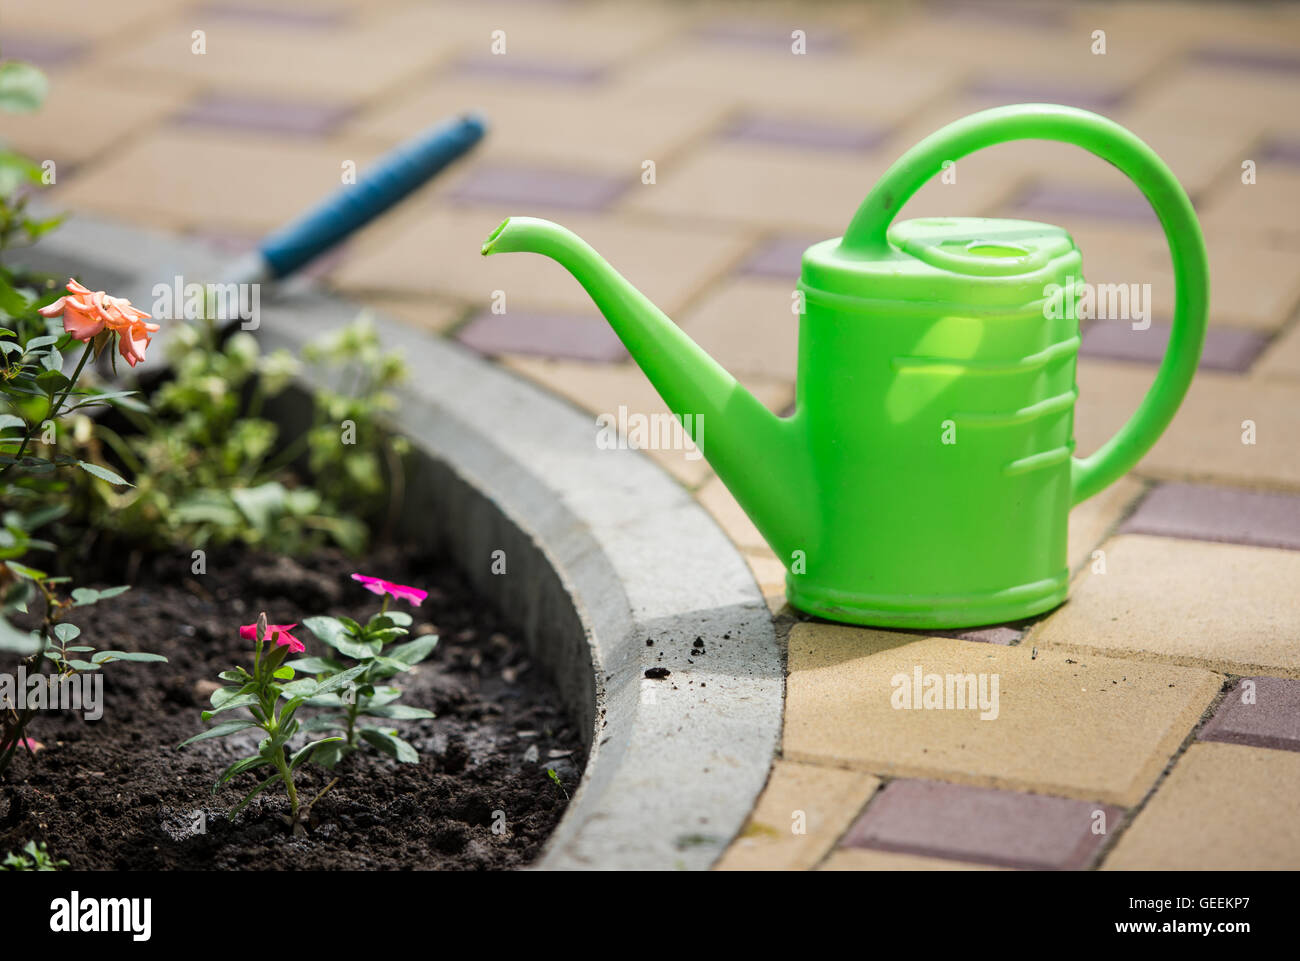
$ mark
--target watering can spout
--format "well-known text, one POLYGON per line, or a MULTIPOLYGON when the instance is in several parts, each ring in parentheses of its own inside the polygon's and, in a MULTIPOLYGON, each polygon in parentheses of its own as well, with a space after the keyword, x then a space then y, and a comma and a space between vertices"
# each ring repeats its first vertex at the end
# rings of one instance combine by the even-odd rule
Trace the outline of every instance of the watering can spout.
POLYGON ((774 550, 784 559, 802 547, 815 494, 810 456, 798 432, 797 421, 778 418, 586 243, 566 228, 546 220, 518 217, 505 220, 482 245, 482 255, 522 251, 547 255, 568 270, 589 294, 672 412, 677 415, 702 453, 774 550))

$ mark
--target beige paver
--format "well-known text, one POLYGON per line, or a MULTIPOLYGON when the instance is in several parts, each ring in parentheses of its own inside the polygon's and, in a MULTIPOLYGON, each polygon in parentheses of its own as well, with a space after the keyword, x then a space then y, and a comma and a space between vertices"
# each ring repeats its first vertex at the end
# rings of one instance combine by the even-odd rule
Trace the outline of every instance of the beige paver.
MULTIPOLYGON (((1300 488, 1300 458, 1295 457, 1295 438, 1300 435, 1300 385, 1203 370, 1198 372, 1172 424, 1136 468, 1141 475, 1163 479, 1195 479, 1232 484, 1292 489, 1300 488)), ((1154 367, 1083 359, 1078 364, 1077 380, 1080 393, 1075 412, 1075 435, 1080 456, 1094 451, 1132 415, 1154 378, 1154 367)))
POLYGON ((116 0, 112 3, 97 3, 84 0, 42 0, 38 3, 5 4, 4 17, 6 29, 21 33, 98 40, 114 35, 128 35, 134 30, 147 26, 183 5, 186 0, 116 0))
POLYGON ((341 189, 345 161, 363 170, 374 155, 367 149, 343 142, 305 143, 245 135, 238 138, 215 132, 163 130, 130 143, 59 187, 57 204, 70 209, 106 213, 131 221, 210 230, 219 227, 257 232, 280 226, 312 204, 341 189))
MULTIPOLYGON (((574 361, 562 361, 524 356, 507 355, 501 360, 509 368, 568 400, 580 408, 594 415, 609 414, 616 416, 620 406, 626 407, 629 415, 639 413, 649 415, 667 413, 667 408, 645 376, 634 364, 591 364, 574 361)), ((706 461, 694 450, 670 450, 654 449, 645 452, 687 487, 696 488, 712 474, 706 461)), ((761 384, 754 387, 755 396, 770 409, 781 411, 792 399, 789 387, 779 384, 761 384)), ((593 419, 593 444, 597 430, 593 419)))
MULTIPOLYGON (((1239 164, 1234 176, 1224 179, 1213 192, 1208 193, 1200 213, 1201 220, 1207 232, 1240 238, 1246 241, 1282 243, 1294 251, 1300 244, 1300 224, 1292 214, 1300 205, 1300 171, 1256 159, 1257 165, 1254 184, 1243 183, 1239 164)), ((1252 159, 1247 153, 1240 160, 1252 159)))
POLYGON ((777 760, 770 775, 768 784, 744 828, 716 867, 722 870, 809 869, 822 859, 852 822, 879 786, 879 779, 860 772, 777 760))
POLYGON ((670 316, 676 315, 701 288, 731 267, 752 244, 742 231, 726 229, 683 230, 670 226, 525 206, 513 209, 477 207, 423 210, 358 241, 356 250, 333 276, 338 285, 352 290, 409 293, 434 292, 485 306, 498 290, 506 292, 506 308, 600 316, 586 292, 566 270, 547 257, 520 253, 483 257, 479 251, 484 240, 508 216, 538 216, 553 219, 574 231, 670 316))
POLYGON ((144 89, 121 85, 101 76, 91 77, 85 74, 55 75, 50 78, 49 92, 41 110, 33 113, 6 115, 0 140, 41 162, 50 158, 58 165, 77 164, 103 156, 112 148, 139 138, 144 130, 177 108, 185 99, 185 93, 174 89, 144 89))
POLYGON ((734 497, 718 477, 714 475, 700 487, 696 495, 701 504, 719 524, 732 542, 743 550, 761 552, 767 549, 767 544, 752 521, 739 506, 734 497))
POLYGON ((913 855, 859 848, 840 848, 833 852, 818 866, 818 870, 841 871, 973 871, 1008 870, 998 866, 986 865, 913 855))
POLYGON ((622 209, 683 222, 729 222, 764 228, 806 231, 830 237, 840 235, 865 194, 893 158, 877 151, 865 156, 818 152, 744 143, 712 142, 697 148, 677 162, 659 166, 655 184, 630 192, 622 202, 622 209))
POLYGON ((164 84, 178 80, 199 84, 206 88, 278 99, 318 99, 336 103, 358 103, 417 76, 451 57, 464 41, 445 27, 447 20, 429 7, 417 5, 380 9, 350 22, 318 28, 248 20, 180 14, 132 37, 105 47, 91 65, 99 71, 128 73, 143 82, 164 84), (196 53, 194 30, 203 30, 202 53, 196 53))
POLYGON ((713 286, 708 293, 677 318, 680 326, 716 360, 743 382, 751 376, 794 383, 797 363, 799 318, 794 297, 797 275, 785 280, 737 278, 713 286))
POLYGON ((1092 564, 1085 567, 1073 584, 1070 602, 1047 618, 1033 633, 1033 642, 1039 646, 1201 666, 1239 674, 1264 674, 1300 677, 1300 650, 1295 627, 1300 621, 1300 553, 1284 550, 1128 534, 1112 538, 1103 545, 1105 573, 1094 573, 1092 564))
POLYGON ((731 109, 789 116, 806 120, 845 123, 897 124, 949 86, 957 76, 954 67, 933 58, 912 61, 885 53, 854 57, 846 53, 820 52, 813 43, 807 54, 797 55, 784 48, 756 50, 732 44, 685 42, 663 48, 657 55, 630 66, 619 79, 616 90, 634 98, 649 100, 686 93, 731 109), (829 96, 835 90, 875 91, 877 95, 829 96))
POLYGON ((1033 649, 1025 644, 1012 647, 832 625, 798 623, 790 635, 784 754, 790 760, 841 764, 876 774, 922 777, 1130 805, 1142 798, 1220 688, 1222 677, 1206 670, 1033 649), (986 699, 995 709, 895 709, 918 669, 925 675, 983 675, 986 699), (996 677, 998 697, 990 697, 996 677))
POLYGON ((466 317, 469 307, 463 303, 426 297, 390 297, 371 295, 363 299, 366 307, 401 320, 414 327, 437 333, 445 333, 466 317))
POLYGON ((639 183, 645 160, 653 161, 657 168, 671 165, 681 150, 718 127, 725 114, 720 107, 690 96, 641 103, 605 90, 521 81, 486 84, 478 77, 461 79, 440 76, 396 97, 378 102, 370 111, 359 116, 349 130, 395 144, 442 118, 475 108, 489 120, 490 132, 476 151, 476 158, 515 165, 526 163, 626 175, 639 183))
POLYGON ((1274 340, 1258 359, 1252 369, 1252 375, 1272 379, 1300 381, 1300 323, 1294 323, 1274 340))
POLYGON ((1102 869, 1203 870, 1217 869, 1300 870, 1300 818, 1296 818, 1296 793, 1300 783, 1300 753, 1218 743, 1196 743, 1181 757, 1172 772, 1124 834, 1102 865, 1102 869))
POLYGON ((1100 547, 1107 535, 1129 511, 1145 489, 1145 485, 1129 474, 1109 487, 1070 511, 1068 535, 1069 553, 1069 566, 1073 571, 1087 562, 1096 548, 1100 547))
POLYGON ((769 608, 774 614, 779 613, 788 607, 785 594, 785 580, 786 570, 783 564, 768 547, 745 552, 744 556, 767 603, 769 608))

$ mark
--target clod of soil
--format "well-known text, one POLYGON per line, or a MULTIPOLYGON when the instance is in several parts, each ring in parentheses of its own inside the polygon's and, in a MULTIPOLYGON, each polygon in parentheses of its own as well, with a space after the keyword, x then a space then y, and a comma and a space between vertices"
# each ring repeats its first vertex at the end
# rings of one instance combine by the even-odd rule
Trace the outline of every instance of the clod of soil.
MULTIPOLYGON (((494 612, 443 561, 388 549, 358 563, 328 551, 302 561, 244 552, 209 552, 206 574, 193 575, 189 554, 156 560, 129 592, 69 617, 96 648, 162 653, 168 664, 113 663, 104 670, 104 716, 98 722, 51 712, 38 716, 28 730, 46 746, 35 759, 17 757, 0 784, 0 856, 36 838, 77 869, 313 870, 318 869, 500 869, 524 866, 534 858, 563 813, 568 797, 547 773, 552 768, 571 794, 584 766, 582 742, 547 680, 494 612), (251 667, 251 651, 236 631, 265 611, 271 623, 297 622, 319 612, 365 620, 381 601, 347 577, 353 570, 429 589, 423 606, 393 605, 414 615, 413 633, 437 632, 441 639, 431 658, 393 682, 406 691, 402 702, 436 711, 437 719, 394 723, 421 754, 419 764, 401 764, 367 750, 350 756, 331 773, 309 765, 297 779, 300 795, 310 799, 336 774, 340 782, 314 806, 308 836, 295 840, 283 823, 288 801, 268 790, 231 823, 225 814, 257 781, 247 773, 213 797, 210 786, 229 763, 256 750, 252 735, 208 740, 178 750, 175 745, 208 726, 199 718, 218 672, 239 663, 251 667)), ((310 655, 328 653, 307 630, 298 629, 310 655)), ((88 584, 84 586, 110 586, 112 575, 88 584)))

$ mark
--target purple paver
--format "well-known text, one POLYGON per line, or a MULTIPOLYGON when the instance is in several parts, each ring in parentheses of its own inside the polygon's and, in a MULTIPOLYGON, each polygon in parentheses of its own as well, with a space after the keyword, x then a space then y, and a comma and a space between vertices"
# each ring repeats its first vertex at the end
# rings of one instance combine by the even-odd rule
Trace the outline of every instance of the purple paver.
POLYGON ((573 171, 520 166, 483 164, 475 167, 448 192, 447 198, 458 203, 536 205, 588 211, 601 211, 629 186, 629 179, 621 176, 599 175, 573 171))
POLYGON ((934 15, 944 18, 957 17, 969 20, 976 20, 1003 25, 1048 28, 1064 27, 1068 21, 1066 11, 1054 6, 1018 2, 998 2, 991 0, 984 2, 965 0, 935 0, 929 5, 934 15))
POLYGON ((624 347, 607 323, 598 317, 575 315, 537 313, 512 310, 502 315, 484 310, 473 317, 456 335, 458 340, 485 355, 523 354, 606 363, 619 362, 627 356, 624 347))
POLYGON ((65 66, 81 58, 84 54, 86 45, 79 41, 73 41, 51 36, 38 36, 30 34, 16 34, 5 32, 2 51, 5 58, 26 61, 43 68, 65 66))
POLYGON ((1300 166, 1300 138, 1275 138, 1267 141, 1261 151, 1261 162, 1283 164, 1293 166, 1300 166))
POLYGON ((1300 680, 1266 677, 1242 678, 1228 693, 1214 715, 1199 734, 1199 739, 1283 750, 1300 751, 1300 680))
POLYGON ((1300 54, 1271 48, 1257 48, 1215 45, 1200 48, 1192 52, 1190 58, 1195 64, 1219 67, 1227 67, 1265 72, 1295 74, 1300 73, 1300 54))
POLYGON ((173 118, 176 123, 191 126, 210 126, 234 129, 270 132, 293 136, 322 137, 333 131, 352 112, 350 107, 333 104, 286 101, 209 92, 192 102, 173 118))
POLYGON ((1146 199, 1135 189, 1118 191, 1079 186, 1039 182, 1029 186, 1011 203, 1015 215, 1032 219, 1044 216, 1065 216, 1076 215, 1093 219, 1156 224, 1158 220, 1146 199))
POLYGON ((1106 804, 909 778, 891 782, 877 795, 847 833, 842 845, 975 863, 1034 870, 1076 870, 1088 867, 1109 835, 1119 827, 1124 811, 1106 804), (1098 812, 1104 812, 1106 834, 1093 834, 1098 812))
POLYGON ((1296 550, 1300 550, 1300 495, 1181 483, 1169 483, 1158 486, 1145 497, 1137 509, 1122 525, 1121 532, 1203 540, 1296 550))
MULTIPOLYGON (((1089 324, 1082 333, 1081 356, 1154 364, 1160 363, 1164 356, 1171 329, 1170 324, 1152 322, 1148 329, 1134 330, 1130 320, 1098 320, 1089 324)), ((1245 373, 1268 343, 1269 336, 1260 332, 1238 328, 1210 327, 1207 332, 1199 364, 1200 368, 1245 373)))
POLYGON ((287 8, 275 5, 276 0, 269 0, 265 4, 234 2, 208 2, 197 8, 196 13, 213 18, 244 20, 263 25, 280 25, 293 27, 326 28, 337 26, 345 21, 346 15, 342 10, 287 8))
POLYGON ((847 42, 845 37, 826 28, 810 27, 796 18, 785 24, 737 18, 725 18, 712 21, 697 28, 694 34, 701 39, 712 42, 764 48, 780 48, 789 51, 794 41, 793 34, 795 30, 803 30, 806 38, 808 51, 831 52, 843 49, 847 42))
POLYGON ((974 79, 967 84, 964 93, 973 98, 1008 103, 1026 102, 1039 103, 1057 103, 1097 111, 1114 109, 1127 98, 1127 92, 1112 85, 1093 85, 1074 83, 1033 82, 1021 79, 986 76, 974 79))
POLYGON ((741 265, 738 271, 741 275, 759 277, 795 280, 800 276, 803 252, 811 245, 830 238, 801 234, 780 234, 765 241, 741 265))
POLYGON ((528 58, 512 54, 495 55, 486 54, 462 58, 451 66, 450 73, 468 77, 483 77, 573 85, 590 85, 600 82, 607 72, 605 67, 597 64, 558 60, 528 58))
POLYGON ((885 140, 889 132, 883 128, 852 126, 806 120, 795 117, 758 114, 740 116, 723 130, 722 137, 734 141, 771 144, 834 151, 871 151, 885 140))

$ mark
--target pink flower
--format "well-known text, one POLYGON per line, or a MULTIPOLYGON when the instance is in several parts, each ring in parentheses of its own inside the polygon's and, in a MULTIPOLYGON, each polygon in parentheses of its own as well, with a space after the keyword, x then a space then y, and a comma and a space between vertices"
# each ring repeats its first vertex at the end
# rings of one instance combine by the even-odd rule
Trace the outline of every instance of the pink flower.
POLYGON ((368 590, 377 595, 388 594, 395 598, 406 600, 418 607, 427 596, 428 592, 414 587, 402 585, 378 578, 353 573, 350 577, 360 583, 368 590))
MULTIPOLYGON (((19 748, 24 748, 34 754, 39 751, 45 749, 43 744, 31 738, 22 738, 17 741, 19 748)), ((13 742, 0 743, 0 751, 6 750, 13 742)))
MULTIPOLYGON (((294 653, 305 653, 305 644, 293 637, 290 631, 298 625, 294 623, 283 625, 267 625, 267 630, 270 637, 279 646, 286 646, 294 653)), ((257 624, 251 624, 239 627, 240 637, 247 640, 257 640, 257 624)))

